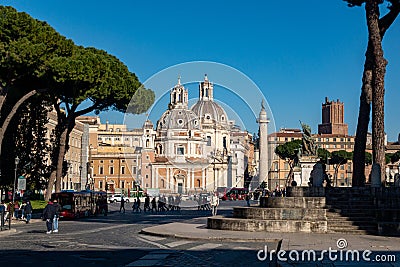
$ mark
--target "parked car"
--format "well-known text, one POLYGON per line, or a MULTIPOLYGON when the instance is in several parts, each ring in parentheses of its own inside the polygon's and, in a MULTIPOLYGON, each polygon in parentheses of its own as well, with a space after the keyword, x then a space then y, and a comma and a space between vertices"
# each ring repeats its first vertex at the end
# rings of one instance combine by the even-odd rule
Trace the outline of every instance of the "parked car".
MULTIPOLYGON (((122 196, 121 194, 117 194, 109 196, 108 200, 110 203, 117 202, 121 202, 122 196)), ((129 198, 124 197, 125 202, 129 202, 129 198)))

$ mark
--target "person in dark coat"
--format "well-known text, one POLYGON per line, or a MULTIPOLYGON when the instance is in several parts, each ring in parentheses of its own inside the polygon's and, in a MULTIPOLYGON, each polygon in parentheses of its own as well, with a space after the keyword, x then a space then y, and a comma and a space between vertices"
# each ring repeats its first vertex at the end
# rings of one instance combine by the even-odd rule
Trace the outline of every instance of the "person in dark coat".
POLYGON ((29 200, 26 202, 25 211, 26 219, 26 223, 30 223, 29 222, 32 216, 32 213, 33 209, 30 201, 29 200))
POLYGON ((125 209, 124 204, 125 206, 125 200, 123 196, 121 197, 120 208, 120 214, 123 209, 123 213, 125 213, 125 209))
POLYGON ((53 220, 56 213, 56 210, 52 202, 50 200, 44 209, 42 217, 46 222, 47 232, 45 233, 50 234, 52 233, 53 220))

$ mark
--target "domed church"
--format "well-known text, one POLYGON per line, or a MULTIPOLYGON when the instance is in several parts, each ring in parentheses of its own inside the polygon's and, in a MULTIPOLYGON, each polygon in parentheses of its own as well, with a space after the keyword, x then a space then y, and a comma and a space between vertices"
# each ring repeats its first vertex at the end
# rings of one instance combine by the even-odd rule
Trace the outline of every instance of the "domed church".
POLYGON ((151 187, 160 189, 160 193, 170 193, 189 194, 215 190, 218 187, 243 187, 245 169, 249 167, 249 163, 252 159, 252 136, 234 125, 234 121, 230 121, 224 109, 214 101, 214 89, 206 74, 204 80, 199 83, 199 99, 190 109, 188 105, 188 91, 181 83, 178 77, 178 82, 170 91, 170 101, 167 109, 157 122, 154 143, 154 159, 151 164, 151 187))

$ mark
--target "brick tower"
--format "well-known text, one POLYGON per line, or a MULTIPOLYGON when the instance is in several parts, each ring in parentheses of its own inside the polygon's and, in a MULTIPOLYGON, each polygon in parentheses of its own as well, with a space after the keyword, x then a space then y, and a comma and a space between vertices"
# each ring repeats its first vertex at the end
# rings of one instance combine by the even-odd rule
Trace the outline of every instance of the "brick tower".
POLYGON ((348 136, 348 125, 344 123, 344 104, 338 100, 336 101, 329 101, 328 97, 325 98, 325 103, 322 104, 322 124, 318 124, 318 134, 328 134, 348 136))

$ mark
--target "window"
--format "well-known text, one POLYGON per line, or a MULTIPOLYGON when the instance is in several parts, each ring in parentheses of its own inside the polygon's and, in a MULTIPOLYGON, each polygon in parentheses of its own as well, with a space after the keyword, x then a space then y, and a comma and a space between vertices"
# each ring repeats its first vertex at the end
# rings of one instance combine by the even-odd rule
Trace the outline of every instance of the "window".
POLYGON ((100 163, 103 163, 103 160, 100 160, 100 163))
POLYGON ((329 138, 326 138, 325 141, 328 142, 329 142, 329 138))
POLYGON ((201 187, 201 185, 200 187, 201 183, 200 179, 196 179, 196 182, 195 187, 199 187, 197 188, 201 187))
POLYGON ((146 173, 145 178, 148 179, 149 177, 148 173, 147 175, 146 173))
POLYGON ((110 160, 110 163, 114 163, 114 160, 110 160))
POLYGON ((104 170, 103 171, 103 166, 99 166, 99 174, 103 174, 104 170))
POLYGON ((101 188, 102 190, 103 186, 103 181, 99 181, 99 188, 101 188))
POLYGON ((165 182, 163 178, 161 181, 161 187, 164 188, 165 188, 165 182))
POLYGON ((114 167, 112 166, 110 166, 109 171, 110 174, 114 174, 114 167))
POLYGON ((342 170, 344 170, 344 165, 341 165, 340 168, 342 170))
POLYGON ((125 163, 125 160, 120 161, 123 163, 125 163))
POLYGON ((336 138, 333 138, 333 141, 336 142, 336 138))
POLYGON ((125 188, 125 181, 121 181, 121 188, 125 188))
POLYGON ((274 162, 274 170, 277 171, 278 169, 278 163, 276 162, 274 162))
POLYGON ((211 136, 207 136, 207 146, 211 146, 211 136))
POLYGON ((125 174, 125 166, 121 166, 121 174, 125 174))
POLYGON ((288 139, 289 138, 285 137, 285 141, 288 141, 288 139))
POLYGON ((136 166, 133 166, 132 169, 132 173, 135 174, 137 173, 137 169, 136 166))
POLYGON ((180 155, 184 155, 184 147, 180 146, 178 147, 177 148, 177 154, 180 155))
POLYGON ((290 169, 289 168, 289 164, 286 162, 285 161, 284 168, 286 170, 290 169))

